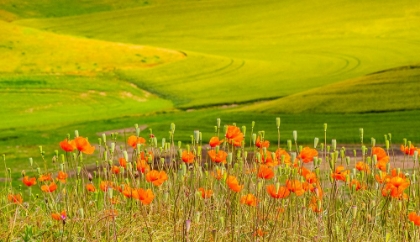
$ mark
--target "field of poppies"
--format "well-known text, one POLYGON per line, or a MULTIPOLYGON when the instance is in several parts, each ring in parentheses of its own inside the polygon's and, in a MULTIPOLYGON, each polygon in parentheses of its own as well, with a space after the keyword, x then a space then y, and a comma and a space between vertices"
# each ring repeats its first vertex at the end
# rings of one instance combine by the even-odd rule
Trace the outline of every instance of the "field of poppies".
POLYGON ((420 167, 418 161, 419 150, 409 141, 404 140, 402 144, 392 144, 392 134, 385 135, 385 144, 377 144, 375 139, 365 140, 363 128, 359 132, 360 144, 351 149, 339 146, 335 140, 328 140, 327 124, 324 124, 324 137, 314 137, 313 145, 302 147, 298 141, 298 133, 293 131, 291 140, 281 140, 280 118, 276 118, 277 142, 265 141, 266 132, 254 130, 254 123, 249 127, 238 127, 234 124, 222 125, 220 118, 215 125, 213 137, 203 141, 200 130, 191 131, 191 141, 184 143, 176 141, 176 127, 173 122, 169 128, 169 137, 158 140, 153 133, 142 130, 136 125, 135 132, 123 140, 115 133, 108 135, 103 134, 95 147, 77 131, 58 142, 54 157, 48 157, 40 146, 39 157, 28 158, 27 167, 22 173, 18 186, 11 186, 10 167, 5 167, 6 182, 2 189, 1 240, 10 241, 293 241, 419 241, 420 235, 419 197, 420 187, 417 181, 420 167), (94 165, 86 165, 94 161, 94 165))

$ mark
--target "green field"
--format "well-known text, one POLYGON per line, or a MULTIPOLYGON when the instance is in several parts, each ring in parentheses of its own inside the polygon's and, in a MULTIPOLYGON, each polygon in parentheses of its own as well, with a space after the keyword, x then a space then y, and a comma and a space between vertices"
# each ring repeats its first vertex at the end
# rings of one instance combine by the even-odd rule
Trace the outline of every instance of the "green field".
POLYGON ((0 0, 0 147, 8 157, 8 161, 15 163, 36 155, 38 145, 42 145, 51 153, 60 147, 56 144, 75 129, 94 140, 100 132, 131 127, 135 123, 148 125, 159 138, 166 137, 171 121, 177 125, 176 139, 187 142, 194 129, 201 130, 206 141, 212 133, 216 118, 221 118, 224 125, 235 121, 239 126, 246 125, 249 133, 251 121, 257 121, 256 130, 266 130, 268 140, 276 141, 275 117, 281 117, 283 140, 290 139, 292 130, 298 130, 300 141, 309 143, 316 137, 323 137, 322 123, 329 123, 329 138, 336 138, 339 143, 359 143, 358 129, 364 127, 367 139, 374 137, 382 143, 384 134, 392 132, 394 143, 399 144, 405 136, 416 144, 420 142, 418 126, 420 115, 420 56, 420 3, 416 1, 307 1, 227 1, 214 0, 198 1, 186 0, 173 2, 166 0, 113 2, 109 0, 93 1, 41 1, 21 3, 13 0, 0 0))

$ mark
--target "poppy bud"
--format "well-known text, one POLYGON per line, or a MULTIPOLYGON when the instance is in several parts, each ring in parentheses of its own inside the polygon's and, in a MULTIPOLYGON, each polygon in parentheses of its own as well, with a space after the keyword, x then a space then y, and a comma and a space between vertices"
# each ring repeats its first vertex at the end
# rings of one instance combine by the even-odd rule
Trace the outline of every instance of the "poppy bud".
POLYGON ((60 170, 63 171, 64 171, 64 163, 61 163, 60 166, 60 170))
POLYGON ((219 217, 220 224, 223 229, 224 227, 225 220, 223 216, 219 217))
POLYGON ((256 135, 254 132, 252 135, 252 144, 254 144, 255 146, 256 142, 256 135))
POLYGON ((319 138, 315 137, 314 140, 314 147, 316 150, 319 140, 319 138))
POLYGON ((390 144, 389 140, 387 140, 385 141, 386 147, 386 149, 389 150, 390 144))
POLYGON ((170 124, 170 129, 172 132, 173 134, 175 131, 175 124, 173 123, 170 124))
MULTIPOLYGON (((232 154, 233 153, 229 152, 226 159, 228 164, 231 164, 232 160, 232 154)), ((259 154, 258 152, 257 154, 259 154)))
POLYGON ((296 143, 297 139, 297 132, 295 129, 293 132, 293 139, 296 143))
POLYGON ((252 129, 255 127, 255 121, 252 121, 251 125, 252 129))
POLYGON ((403 139, 404 147, 407 147, 407 139, 405 138, 403 139))
POLYGON ((110 149, 110 153, 113 154, 115 150, 115 142, 112 142, 111 145, 110 149))
POLYGON ((328 131, 327 130, 327 123, 324 123, 323 127, 324 125, 324 132, 328 131))
POLYGON ((355 220, 357 216, 357 206, 352 206, 352 210, 353 220, 355 220))
POLYGON ((111 200, 113 197, 113 189, 110 187, 109 186, 107 190, 108 196, 111 200))
POLYGON ((371 139, 371 143, 372 147, 375 147, 376 143, 376 140, 372 137, 371 139))
POLYGON ((89 171, 88 176, 89 181, 92 181, 93 180, 92 175, 89 171))
POLYGON ((246 126, 242 126, 242 131, 244 138, 246 134, 246 126))
POLYGON ((244 151, 244 154, 243 157, 245 161, 247 158, 247 151, 244 151))
POLYGON ((287 146, 289 151, 293 150, 292 149, 292 144, 291 140, 287 140, 287 146))
POLYGON ((81 167, 79 166, 77 166, 77 175, 79 176, 81 171, 81 167))
POLYGON ((359 132, 361 140, 361 143, 363 143, 363 140, 364 132, 363 128, 359 128, 359 132))
POLYGON ((29 159, 30 166, 33 166, 33 158, 32 157, 30 158, 29 159))
POLYGON ((83 208, 80 208, 79 210, 79 214, 81 218, 84 218, 84 212, 83 208))
POLYGON ((336 139, 332 139, 332 142, 331 143, 333 151, 337 150, 336 149, 336 139))
POLYGON ((302 152, 303 148, 303 146, 301 144, 298 148, 299 153, 302 152))
POLYGON ((198 210, 195 215, 195 221, 198 223, 200 220, 201 214, 198 210))
POLYGON ((277 117, 276 120, 276 125, 278 130, 280 127, 280 120, 281 122, 280 117, 277 117))
POLYGON ((105 133, 102 134, 102 139, 105 144, 107 139, 107 138, 105 133))
POLYGON ((75 132, 75 137, 79 137, 79 133, 78 130, 73 131, 75 132))
POLYGON ((330 148, 331 148, 328 144, 327 147, 327 152, 329 153, 330 152, 330 148))
POLYGON ((218 128, 220 128, 221 120, 222 119, 218 118, 216 119, 217 127, 218 128))
POLYGON ((367 150, 366 146, 363 145, 361 149, 362 149, 362 155, 366 155, 367 151, 367 150))
POLYGON ((350 158, 351 157, 347 156, 345 157, 347 166, 349 166, 350 162, 350 158))

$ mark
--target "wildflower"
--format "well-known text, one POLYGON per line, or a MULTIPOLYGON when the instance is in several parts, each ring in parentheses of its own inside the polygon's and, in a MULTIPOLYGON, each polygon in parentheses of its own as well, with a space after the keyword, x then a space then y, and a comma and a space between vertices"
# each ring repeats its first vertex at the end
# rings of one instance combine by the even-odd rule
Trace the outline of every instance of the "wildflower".
POLYGON ((286 185, 287 189, 291 192, 293 192, 297 195, 295 196, 300 196, 304 194, 305 190, 303 188, 302 183, 298 180, 286 180, 286 185))
POLYGON ((265 236, 266 232, 259 228, 259 229, 256 230, 253 235, 255 237, 261 237, 265 236))
POLYGON ((217 163, 221 163, 225 164, 226 163, 227 153, 225 151, 219 150, 216 154, 216 151, 214 150, 210 150, 209 152, 208 150, 208 155, 213 162, 217 163))
POLYGON ((194 162, 194 158, 195 158, 194 154, 191 152, 189 152, 185 150, 182 152, 182 156, 181 157, 183 162, 184 162, 189 164, 194 162))
POLYGON ((312 162, 314 157, 318 156, 318 153, 316 149, 313 149, 308 147, 304 147, 300 153, 298 157, 298 158, 302 160, 302 162, 307 163, 312 162))
POLYGON ((238 127, 234 126, 229 126, 228 125, 226 134, 225 136, 228 140, 229 143, 234 145, 235 146, 240 147, 244 138, 244 136, 238 127))
POLYGON ((133 135, 129 137, 127 141, 128 145, 129 145, 135 149, 137 148, 137 144, 145 144, 146 142, 145 138, 139 137, 133 135))
POLYGON ((65 183, 68 176, 67 173, 63 172, 64 171, 59 171, 57 175, 57 179, 62 183, 65 183))
POLYGON ((369 164, 367 164, 364 162, 360 161, 356 163, 355 168, 360 171, 370 172, 368 171, 370 170, 368 165, 369 164))
POLYGON ((127 162, 125 158, 121 157, 120 159, 119 157, 119 162, 120 166, 124 167, 125 169, 127 165, 127 162))
POLYGON ((48 174, 44 174, 42 175, 37 179, 41 182, 47 181, 51 181, 53 180, 50 173, 48 174))
POLYGON ((265 165, 260 165, 258 172, 258 177, 264 179, 270 179, 274 177, 274 171, 272 169, 265 165))
POLYGON ((122 193, 125 197, 130 198, 131 198, 133 193, 133 189, 128 185, 126 184, 122 190, 122 193))
POLYGON ((219 145, 225 141, 223 140, 219 140, 219 138, 217 137, 212 137, 209 142, 209 145, 213 148, 219 145))
POLYGON ((276 198, 287 198, 290 194, 290 192, 287 187, 283 186, 280 186, 277 191, 277 189, 275 185, 269 185, 265 188, 267 188, 267 191, 271 197, 276 198))
POLYGON ((375 178, 377 182, 383 184, 381 183, 388 182, 390 178, 389 177, 387 173, 382 171, 379 171, 379 173, 375 175, 375 178))
POLYGON ((313 211, 317 213, 322 212, 322 206, 320 206, 322 201, 321 199, 316 196, 312 196, 311 199, 309 206, 312 210, 313 211))
POLYGON ((42 185, 41 188, 42 191, 47 193, 54 192, 57 188, 57 187, 56 183, 52 182, 48 185, 42 185))
POLYGON ((19 194, 8 194, 8 199, 9 201, 14 203, 17 204, 21 204, 23 201, 22 196, 19 194))
POLYGON ((400 150, 407 155, 413 156, 414 155, 414 151, 418 149, 411 144, 410 147, 404 147, 404 145, 401 145, 400 150))
POLYGON ((67 138, 66 139, 60 142, 59 144, 62 149, 67 152, 72 152, 75 148, 74 144, 71 140, 70 143, 67 138))
POLYGON ((137 160, 137 170, 142 173, 145 173, 149 171, 150 170, 150 166, 147 164, 146 160, 142 159, 138 159, 140 160, 137 160))
POLYGON ((291 158, 289 154, 286 150, 279 148, 278 148, 275 153, 276 153, 276 156, 279 161, 282 161, 282 157, 284 156, 284 163, 288 165, 292 164, 291 163, 291 158))
POLYGON ((256 197, 252 194, 248 194, 243 196, 242 196, 240 200, 240 203, 250 206, 254 206, 254 207, 256 206, 258 201, 256 197))
POLYGON ((244 185, 239 185, 239 183, 236 177, 231 175, 227 178, 226 182, 230 189, 235 192, 240 192, 242 190, 243 186, 244 185))
POLYGON ((94 146, 91 146, 87 139, 83 137, 79 136, 80 137, 76 137, 73 141, 72 139, 72 144, 81 152, 85 153, 86 154, 91 154, 94 152, 95 148, 94 146))
POLYGON ((199 187, 201 188, 198 188, 199 193, 200 192, 203 199, 209 198, 213 195, 213 191, 211 189, 207 190, 206 191, 203 187, 199 187))
POLYGON ((90 183, 86 185, 86 187, 87 191, 91 192, 95 192, 95 190, 96 190, 94 185, 90 183))
POLYGON ((349 187, 352 188, 354 187, 356 191, 363 189, 364 189, 364 186, 356 179, 354 179, 350 182, 349 187))
POLYGON ((307 183, 313 184, 317 182, 317 178, 315 173, 313 172, 312 172, 306 168, 305 167, 301 167, 299 170, 299 172, 301 175, 301 176, 305 178, 306 182, 309 182, 307 183))
POLYGON ((337 166, 334 173, 332 173, 332 178, 338 181, 340 180, 342 181, 346 181, 346 176, 348 175, 349 171, 347 170, 345 170, 344 166, 337 166))
POLYGON ((159 186, 163 184, 163 182, 167 180, 168 178, 168 177, 165 171, 161 171, 153 170, 151 171, 149 171, 146 175, 146 179, 148 182, 152 182, 155 186, 159 186))
POLYGON ((113 183, 109 181, 101 181, 100 184, 100 189, 105 192, 110 188, 113 188, 113 183))
POLYGON ((154 194, 153 194, 152 190, 149 189, 145 190, 141 188, 140 189, 134 190, 133 193, 133 198, 140 200, 143 205, 147 205, 151 203, 152 202, 154 198, 154 194))
POLYGON ((415 225, 420 226, 420 216, 417 215, 416 212, 410 212, 408 216, 409 220, 413 222, 415 225))
POLYGON ((211 174, 215 179, 219 180, 223 177, 223 173, 220 169, 216 169, 216 170, 211 173, 211 174))
POLYGON ((257 138, 255 143, 257 147, 261 148, 265 147, 268 148, 270 144, 270 142, 265 140, 266 141, 261 141, 260 136, 257 137, 259 138, 257 138))
POLYGON ((386 197, 387 196, 391 196, 391 197, 400 199, 401 198, 405 198, 406 194, 404 194, 404 190, 409 187, 410 183, 407 179, 396 176, 397 177, 392 177, 382 190, 382 195, 386 197))
POLYGON ((64 220, 67 218, 66 211, 63 210, 61 213, 55 212, 57 213, 52 213, 51 215, 52 219, 59 221, 64 220))
POLYGON ((376 167, 381 170, 384 171, 386 170, 387 163, 389 162, 389 157, 385 151, 385 150, 379 147, 373 147, 372 150, 372 154, 377 156, 377 162, 376 167))
POLYGON ((29 187, 36 184, 36 179, 35 177, 29 178, 28 176, 24 176, 22 180, 22 181, 25 185, 29 187))
POLYGON ((114 166, 111 167, 111 170, 113 174, 119 174, 120 172, 120 168, 119 167, 114 165, 114 166))

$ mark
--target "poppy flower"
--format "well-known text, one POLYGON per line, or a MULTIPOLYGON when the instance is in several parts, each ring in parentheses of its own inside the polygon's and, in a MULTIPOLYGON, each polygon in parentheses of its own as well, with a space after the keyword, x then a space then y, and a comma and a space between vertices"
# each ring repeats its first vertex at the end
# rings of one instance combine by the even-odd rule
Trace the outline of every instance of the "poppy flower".
POLYGON ((94 185, 90 183, 86 185, 86 187, 87 191, 91 192, 95 192, 95 190, 96 190, 94 185))
POLYGON ((281 162, 282 160, 283 155, 284 157, 284 161, 283 161, 286 165, 290 165, 291 163, 291 158, 289 154, 286 150, 279 148, 275 151, 277 159, 281 162))
POLYGON ((22 181, 25 185, 29 187, 36 184, 36 179, 35 177, 29 178, 28 176, 24 176, 22 180, 22 181))
POLYGON ((146 174, 146 181, 151 182, 156 186, 159 186, 163 184, 163 182, 167 180, 168 178, 168 177, 165 171, 161 171, 154 170, 150 171, 146 174))
POLYGON ((42 191, 47 193, 54 192, 57 188, 57 187, 56 183, 52 182, 48 185, 42 185, 41 188, 42 191))
POLYGON ((22 196, 19 194, 8 194, 8 199, 9 201, 14 203, 17 204, 21 204, 23 201, 22 196))
POLYGON ((389 162, 389 157, 385 151, 385 150, 379 147, 373 147, 372 150, 372 154, 377 156, 377 162, 376 167, 381 170, 384 171, 386 170, 387 163, 389 162))
POLYGON ((189 152, 186 150, 185 149, 182 153, 181 157, 183 162, 184 162, 189 164, 194 162, 195 155, 194 157, 194 155, 191 151, 189 152))
POLYGON ((377 182, 381 184, 384 183, 388 182, 390 178, 386 172, 380 171, 379 172, 379 173, 375 175, 375 178, 377 182))
POLYGON ((120 166, 124 167, 125 168, 126 168, 127 162, 125 159, 126 158, 121 157, 120 159, 119 157, 119 162, 120 166))
POLYGON ((226 182, 229 188, 234 192, 240 192, 242 190, 243 186, 244 185, 239 185, 239 183, 236 177, 231 175, 227 178, 226 182))
POLYGON ((67 137, 66 139, 60 142, 59 144, 62 149, 63 150, 67 152, 72 152, 75 148, 74 143, 72 141, 68 141, 67 137))
POLYGON ((259 135, 258 138, 257 138, 255 143, 257 147, 261 148, 266 147, 267 149, 270 145, 270 142, 266 140, 262 141, 261 140, 259 135))
POLYGON ((59 171, 57 175, 57 179, 62 183, 65 183, 68 176, 67 173, 63 172, 64 171, 59 171))
POLYGON ((354 179, 350 182, 349 187, 352 188, 354 187, 356 191, 363 189, 364 189, 364 187, 358 180, 354 179))
POLYGON ((403 177, 395 176, 397 177, 392 177, 382 190, 382 195, 386 197, 386 196, 390 196, 394 198, 404 198, 404 190, 410 186, 410 181, 405 178, 401 178, 403 177))
POLYGON ((211 174, 215 179, 219 180, 223 177, 223 173, 220 169, 216 169, 216 170, 211 173, 211 174))
POLYGON ((120 172, 120 168, 119 167, 114 165, 114 166, 111 167, 111 172, 114 174, 119 174, 120 172))
POLYGON ((146 142, 145 138, 139 137, 133 135, 129 137, 127 141, 128 145, 129 145, 135 149, 136 147, 137 149, 137 144, 145 144, 146 142))
POLYGON ((312 211, 317 213, 322 212, 322 206, 320 206, 322 201, 321 199, 316 196, 312 196, 311 199, 309 206, 312 210, 312 211))
POLYGON ((209 145, 213 148, 219 145, 225 141, 223 140, 219 140, 219 138, 217 137, 212 137, 209 142, 209 145))
POLYGON ((368 171, 370 170, 368 165, 369 164, 367 164, 364 162, 360 161, 356 163, 355 168, 360 171, 370 172, 368 171))
POLYGON ((416 212, 410 212, 408 216, 408 219, 414 223, 415 225, 420 226, 420 216, 418 216, 416 212))
POLYGON ((63 210, 61 213, 52 213, 51 215, 52 219, 59 221, 64 220, 67 218, 66 211, 63 210))
POLYGON ((242 196, 240 200, 240 203, 243 204, 250 206, 254 206, 254 207, 256 206, 258 201, 256 197, 252 194, 249 194, 242 196))
POLYGON ((83 153, 88 154, 93 154, 95 147, 90 144, 86 138, 80 136, 78 137, 77 137, 73 140, 71 142, 76 148, 78 150, 83 153))
POLYGON ((338 166, 337 166, 334 173, 331 174, 332 178, 338 181, 346 181, 346 176, 348 175, 349 171, 344 168, 344 166, 340 166, 342 165, 338 166))
POLYGON ((280 186, 277 191, 277 189, 276 186, 272 184, 273 185, 269 185, 265 188, 267 188, 267 191, 271 197, 278 199, 279 198, 287 198, 290 194, 290 192, 287 187, 283 186, 280 186))
POLYGON ((298 180, 286 180, 286 185, 287 189, 291 192, 293 192, 297 195, 295 196, 300 196, 304 194, 305 190, 303 188, 302 183, 298 180))
POLYGON ((146 161, 147 160, 142 159, 138 159, 140 160, 137 160, 137 170, 142 173, 145 173, 149 171, 150 169, 150 167, 146 161))
POLYGON ((125 197, 130 198, 132 197, 133 192, 134 188, 133 190, 129 185, 126 184, 122 190, 122 193, 125 197))
POLYGON ((151 189, 147 189, 147 190, 140 188, 141 189, 134 190, 133 193, 133 198, 140 200, 143 205, 147 205, 151 203, 153 201, 154 197, 154 195, 151 189))
POLYGON ((51 174, 44 174, 42 175, 37 179, 41 182, 47 181, 51 181, 53 180, 51 176, 51 174))
POLYGON ((230 144, 232 144, 235 146, 240 147, 244 138, 244 136, 238 127, 234 126, 228 126, 227 129, 225 136, 230 144))
POLYGON ((101 181, 100 184, 100 189, 105 192, 110 188, 113 188, 113 183, 109 181, 101 181))
POLYGON ((206 188, 201 187, 197 189, 199 190, 198 191, 201 193, 201 197, 204 199, 209 198, 213 195, 213 191, 211 189, 207 190, 204 189, 206 188))
POLYGON ((264 237, 266 234, 266 232, 259 228, 259 229, 256 230, 253 234, 254 237, 264 237))
POLYGON ((270 179, 274 177, 274 171, 272 169, 265 165, 260 165, 258 172, 258 177, 264 179, 270 179))
POLYGON ((302 162, 307 163, 312 162, 314 157, 318 156, 318 153, 316 149, 313 149, 308 147, 304 147, 300 153, 299 154, 298 158, 302 160, 302 162))
POLYGON ((403 145, 401 145, 400 150, 407 155, 413 156, 414 155, 414 151, 418 149, 411 144, 409 148, 408 146, 406 147, 403 145))
POLYGON ((145 160, 147 161, 151 159, 152 161, 154 158, 153 151, 149 151, 147 154, 143 151, 141 151, 139 155, 140 157, 140 159, 145 160))
POLYGON ((208 155, 213 162, 217 163, 221 163, 225 164, 226 163, 226 159, 228 155, 225 151, 219 150, 216 154, 216 150, 210 150, 209 152, 208 150, 208 155))
POLYGON ((313 184, 317 182, 317 178, 315 173, 310 171, 310 170, 304 167, 301 167, 299 170, 300 175, 305 178, 306 182, 311 183, 309 184, 313 184))

